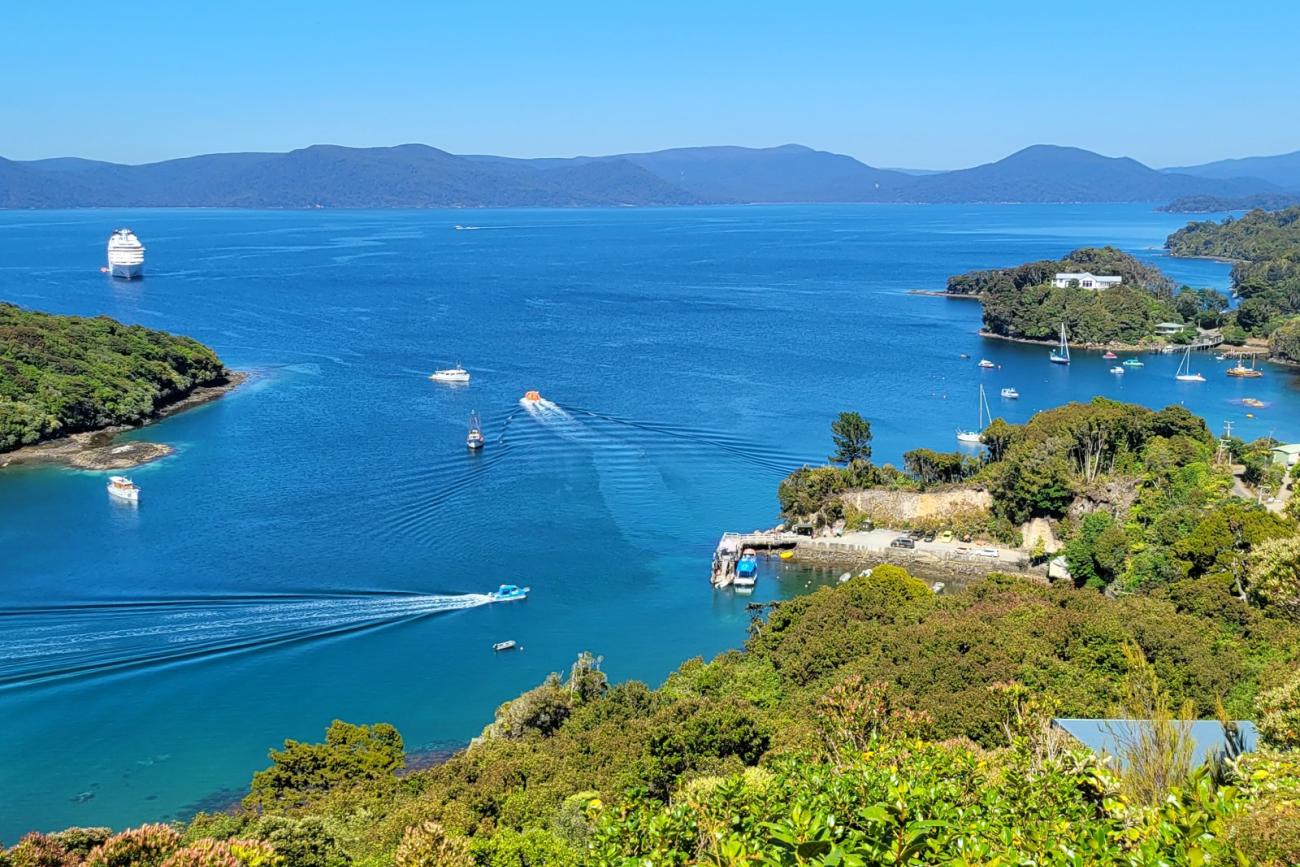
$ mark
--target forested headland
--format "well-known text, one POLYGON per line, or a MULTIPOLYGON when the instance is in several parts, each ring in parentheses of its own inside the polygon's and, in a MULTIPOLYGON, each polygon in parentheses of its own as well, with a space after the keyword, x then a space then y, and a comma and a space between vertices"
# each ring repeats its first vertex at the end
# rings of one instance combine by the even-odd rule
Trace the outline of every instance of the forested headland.
POLYGON ((0 452, 75 433, 144 422, 168 404, 186 396, 198 387, 225 383, 229 373, 213 350, 190 338, 137 326, 125 325, 107 317, 60 316, 25 309, 0 302, 0 452))
POLYGON ((990 485, 1003 521, 1044 516, 1059 528, 1075 578, 1049 587, 996 573, 957 593, 939 595, 894 565, 773 606, 753 622, 743 650, 685 662, 656 689, 635 681, 611 685, 591 653, 499 708, 473 744, 441 765, 403 775, 403 740, 393 726, 333 723, 320 743, 287 741, 256 776, 239 810, 120 832, 92 828, 30 835, 6 855, 11 865, 368 865, 896 864, 975 865, 1295 864, 1300 857, 1300 537, 1294 515, 1274 514, 1232 496, 1204 422, 1177 406, 1158 412, 1102 400, 1045 412, 1023 427, 993 423, 987 461, 952 462, 910 451, 905 472, 871 464, 869 422, 847 413, 833 428, 838 466, 798 472, 781 490, 782 506, 801 510, 814 496, 809 475, 835 472, 844 484, 990 485), (1052 727, 1052 716, 1150 718, 1160 737, 1119 745, 1121 763, 1093 755, 1052 727), (1186 718, 1256 720, 1263 740, 1259 751, 1202 765, 1188 754, 1186 718))
POLYGON ((1232 276, 1233 291, 1239 302, 1236 309, 1228 314, 1225 336, 1231 332, 1270 339, 1270 354, 1277 360, 1300 364, 1300 206, 1277 211, 1255 210, 1238 219, 1193 222, 1169 236, 1165 245, 1172 255, 1210 257, 1235 261, 1232 276))
POLYGON ((1213 291, 1184 288, 1176 292, 1174 284, 1158 269, 1112 247, 1078 249, 1059 260, 1041 260, 1012 267, 981 270, 949 277, 946 290, 949 295, 978 296, 983 306, 983 326, 987 334, 1025 340, 1055 340, 1063 323, 1067 326, 1071 343, 1098 345, 1140 345, 1153 342, 1156 323, 1172 321, 1186 323, 1188 329, 1176 338, 1185 341, 1194 338, 1197 325, 1214 326, 1228 299, 1213 291), (1098 291, 1074 285, 1053 286, 1055 274, 1081 272, 1122 277, 1121 285, 1098 291))

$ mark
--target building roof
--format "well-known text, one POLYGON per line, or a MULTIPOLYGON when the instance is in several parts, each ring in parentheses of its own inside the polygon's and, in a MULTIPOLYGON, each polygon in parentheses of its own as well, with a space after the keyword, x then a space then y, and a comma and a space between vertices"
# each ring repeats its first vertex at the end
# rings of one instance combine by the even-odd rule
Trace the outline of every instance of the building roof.
MULTIPOLYGON (((1138 734, 1141 727, 1150 727, 1150 720, 1055 718, 1053 723, 1096 753, 1118 756, 1120 747, 1117 736, 1127 740, 1138 734)), ((1190 722, 1190 734, 1194 742, 1193 762, 1201 762, 1224 750, 1226 745, 1222 724, 1217 720, 1196 720, 1190 722)), ((1254 723, 1238 719, 1236 723, 1245 751, 1254 751, 1258 738, 1254 723)))
POLYGON ((1117 275, 1095 275, 1090 272, 1058 272, 1055 276, 1056 279, 1079 279, 1086 278, 1106 280, 1122 281, 1122 277, 1117 275))
POLYGON ((1300 443, 1295 444, 1281 444, 1273 447, 1271 451, 1280 452, 1290 455, 1295 454, 1300 454, 1300 443))
POLYGON ((1160 328, 1168 328, 1181 329, 1185 327, 1184 323, 1180 322, 1160 322, 1162 323, 1157 323, 1155 327, 1160 328))

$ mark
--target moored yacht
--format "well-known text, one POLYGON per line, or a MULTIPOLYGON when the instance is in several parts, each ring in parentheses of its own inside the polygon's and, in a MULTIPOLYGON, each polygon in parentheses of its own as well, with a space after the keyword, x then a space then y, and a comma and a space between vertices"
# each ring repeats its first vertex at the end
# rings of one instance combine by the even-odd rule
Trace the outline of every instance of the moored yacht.
POLYGON ((447 369, 437 370, 428 378, 433 381, 453 383, 468 383, 470 380, 470 374, 457 363, 455 367, 447 369))
POLYGON ((127 228, 121 228, 113 232, 107 243, 107 271, 113 278, 134 279, 142 276, 145 248, 133 231, 127 228))
POLYGON ((1183 358, 1176 373, 1176 380, 1184 382, 1205 382, 1206 380, 1202 374, 1191 371, 1190 346, 1185 350, 1183 358))
POLYGON ((110 496, 129 502, 138 502, 140 489, 128 477, 120 476, 111 476, 106 489, 110 496))
POLYGON ((1058 349, 1052 351, 1049 356, 1049 360, 1053 363, 1057 364, 1066 365, 1070 364, 1070 358, 1068 340, 1068 336, 1065 324, 1063 322, 1060 327, 1059 344, 1058 349))

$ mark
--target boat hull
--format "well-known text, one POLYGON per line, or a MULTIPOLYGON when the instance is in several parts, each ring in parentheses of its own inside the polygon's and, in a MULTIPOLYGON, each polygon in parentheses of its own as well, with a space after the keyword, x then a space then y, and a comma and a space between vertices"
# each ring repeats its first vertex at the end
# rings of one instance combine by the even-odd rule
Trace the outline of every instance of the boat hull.
POLYGON ((109 264, 109 273, 111 277, 118 279, 124 279, 128 280, 141 278, 143 274, 143 264, 109 264))
POLYGON ((1067 365, 1070 363, 1069 359, 1062 358, 1054 355, 1048 357, 1051 363, 1062 365, 1067 365))
POLYGON ((136 489, 126 489, 128 490, 119 489, 109 486, 107 489, 110 496, 123 501, 135 503, 139 501, 139 491, 136 489))

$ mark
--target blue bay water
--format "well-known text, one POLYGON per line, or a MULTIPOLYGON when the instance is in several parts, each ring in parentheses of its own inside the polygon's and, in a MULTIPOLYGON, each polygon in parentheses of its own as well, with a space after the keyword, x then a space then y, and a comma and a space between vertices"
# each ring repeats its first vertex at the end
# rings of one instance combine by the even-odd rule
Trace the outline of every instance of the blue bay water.
MULTIPOLYGON (((684 659, 741 645, 749 619, 744 600, 708 587, 708 557, 720 533, 775 524, 775 486, 787 471, 828 454, 828 424, 839 410, 859 410, 874 423, 876 460, 896 462, 911 447, 955 448, 954 428, 975 424, 977 384, 985 383, 995 413, 1020 422, 1039 409, 1100 394, 1156 406, 1182 401, 1218 429, 1230 419, 1239 435, 1300 439, 1296 376, 1271 365, 1261 381, 1231 381, 1208 355, 1195 359, 1208 383, 1175 384, 1176 357, 1147 356, 1145 369, 1114 378, 1098 355, 1079 352, 1069 369, 1047 364, 1045 348, 981 340, 978 304, 907 295, 908 288, 941 289, 949 273, 1058 256, 1077 246, 1111 243, 1156 262, 1180 282, 1226 288, 1227 265, 1163 258, 1158 246, 1183 220, 1138 206, 822 206, 568 211, 344 212, 104 211, 0 213, 0 298, 51 312, 106 315, 197 337, 254 378, 224 399, 130 435, 174 445, 175 455, 131 473, 144 492, 137 509, 107 499, 104 473, 22 468, 0 471, 0 838, 34 828, 129 823, 174 816, 241 788, 283 737, 316 739, 332 719, 394 722, 412 748, 463 743, 489 721, 495 707, 588 649, 604 655, 610 676, 658 681, 684 659), (99 275, 105 238, 116 225, 131 225, 148 245, 147 278, 128 285, 99 275), (534 588, 526 604, 482 605, 479 594, 516 580, 534 588), (474 375, 468 388, 434 385, 427 373, 460 360, 474 375), (475 456, 462 445, 469 411, 482 414, 489 447, 475 456), (519 403, 530 388, 554 403, 539 412, 519 403), (513 637, 524 652, 494 655, 490 644, 513 637), (1004 384, 1020 389, 1018 403, 996 397, 1004 384), (1250 412, 1245 395, 1268 403, 1250 412)), ((810 579, 767 574, 754 600, 805 593, 810 579)))

